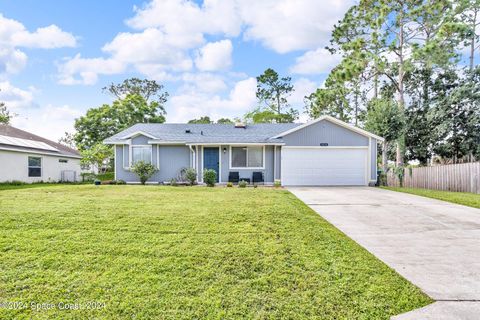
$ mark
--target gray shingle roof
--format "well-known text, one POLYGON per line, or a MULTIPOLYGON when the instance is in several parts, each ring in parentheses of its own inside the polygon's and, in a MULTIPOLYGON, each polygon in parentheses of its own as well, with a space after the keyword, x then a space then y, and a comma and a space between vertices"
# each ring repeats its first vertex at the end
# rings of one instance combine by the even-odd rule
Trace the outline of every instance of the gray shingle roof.
POLYGON ((0 147, 22 150, 33 150, 43 152, 46 154, 55 154, 74 157, 81 157, 78 151, 61 144, 52 141, 23 130, 10 126, 11 125, 0 124, 0 135, 10 137, 30 140, 37 141, 45 143, 50 146, 57 149, 59 151, 45 150, 4 144, 0 144, 0 147))
POLYGON ((274 136, 300 125, 300 123, 262 124, 251 124, 246 126, 246 128, 237 128, 232 124, 177 124, 173 123, 157 124, 150 124, 140 123, 126 129, 105 140, 106 143, 121 140, 125 137, 136 132, 144 132, 160 140, 167 142, 204 143, 255 143, 282 142, 281 139, 270 139, 274 136), (191 133, 185 131, 190 129, 191 133))

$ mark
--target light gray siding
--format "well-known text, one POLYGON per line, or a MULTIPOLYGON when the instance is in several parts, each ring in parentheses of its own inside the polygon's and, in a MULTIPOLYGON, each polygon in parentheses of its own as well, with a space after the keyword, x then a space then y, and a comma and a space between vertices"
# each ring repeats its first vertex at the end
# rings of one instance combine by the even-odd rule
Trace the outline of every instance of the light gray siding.
POLYGON ((253 172, 263 172, 264 176, 265 183, 273 183, 274 180, 273 175, 273 169, 274 165, 273 160, 273 146, 265 146, 265 169, 234 169, 230 170, 230 151, 228 145, 222 145, 220 150, 221 158, 221 182, 228 182, 229 172, 239 172, 239 178, 249 178, 251 181, 253 172), (226 148, 226 152, 224 154, 223 149, 226 148))
POLYGON ((328 143, 329 146, 368 146, 369 138, 326 120, 321 121, 294 132, 283 137, 284 142, 288 146, 320 146, 320 143, 328 143))
POLYGON ((137 136, 131 139, 131 144, 134 145, 148 145, 148 141, 151 139, 145 136, 141 135, 139 136, 137 136))
MULTIPOLYGON (((153 145, 152 148, 153 164, 160 169, 149 180, 149 182, 162 182, 171 180, 173 178, 177 178, 181 169, 190 167, 190 149, 186 146, 166 145, 153 145), (159 163, 157 159, 157 153, 159 156, 159 163)), ((123 180, 130 182, 138 182, 139 180, 136 174, 128 170, 128 163, 129 159, 128 155, 129 149, 129 145, 115 145, 115 161, 116 179, 123 180)), ((132 138, 132 143, 139 144, 145 144, 143 140, 138 139, 135 143, 132 138)))

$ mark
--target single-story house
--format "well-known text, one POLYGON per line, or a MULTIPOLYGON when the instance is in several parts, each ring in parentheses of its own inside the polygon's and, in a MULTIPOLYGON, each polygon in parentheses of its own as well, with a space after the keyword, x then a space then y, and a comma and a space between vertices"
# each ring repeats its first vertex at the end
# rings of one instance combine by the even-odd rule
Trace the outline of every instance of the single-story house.
POLYGON ((304 124, 297 123, 255 124, 211 124, 139 123, 105 140, 105 143, 115 145, 115 179, 123 180, 129 183, 138 183, 138 178, 130 169, 133 162, 141 160, 151 163, 159 169, 150 179, 149 183, 163 183, 177 178, 183 168, 194 168, 197 172, 199 182, 203 182, 203 169, 214 169, 217 173, 217 181, 224 184, 236 177, 252 181, 253 175, 261 175, 265 184, 270 184, 279 179, 284 186, 359 185, 371 185, 377 181, 377 144, 383 142, 383 138, 329 116, 324 116, 304 124))
POLYGON ((151 163, 159 169, 150 179, 149 183, 163 183, 177 178, 183 168, 195 168, 201 184, 204 169, 214 169, 217 173, 217 182, 226 183, 236 177, 252 181, 252 175, 261 175, 265 184, 270 184, 279 179, 284 186, 359 185, 371 185, 377 181, 377 144, 383 142, 383 138, 329 116, 323 116, 308 123, 248 124, 164 124, 144 123, 134 125, 105 140, 105 143, 115 145, 115 179, 123 180, 129 183, 138 183, 138 177, 129 169, 134 162, 141 160, 151 163))
POLYGON ((47 182, 70 181, 77 181, 81 172, 80 163, 81 156, 78 151, 33 134, 13 127, 9 125, 0 124, 0 182, 13 181, 20 181, 28 183, 43 181, 47 182))

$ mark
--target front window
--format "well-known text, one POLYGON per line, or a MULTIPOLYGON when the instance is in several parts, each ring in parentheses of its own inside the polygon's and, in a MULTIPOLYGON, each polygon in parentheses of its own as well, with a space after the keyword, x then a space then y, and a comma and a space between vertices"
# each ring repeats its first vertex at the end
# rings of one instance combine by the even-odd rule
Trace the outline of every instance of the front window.
POLYGON ((28 176, 31 177, 41 177, 41 157, 28 157, 28 176))
POLYGON ((231 147, 231 168, 263 168, 264 148, 261 146, 251 146, 247 147, 231 147))
POLYGON ((152 155, 152 147, 150 146, 132 146, 132 165, 139 161, 143 161, 147 163, 151 163, 152 155))

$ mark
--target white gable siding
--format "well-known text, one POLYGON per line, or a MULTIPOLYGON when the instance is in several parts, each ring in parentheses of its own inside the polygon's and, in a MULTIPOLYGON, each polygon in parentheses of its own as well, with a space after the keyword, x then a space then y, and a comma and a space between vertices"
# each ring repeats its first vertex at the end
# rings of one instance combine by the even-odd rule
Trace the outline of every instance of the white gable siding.
POLYGON ((328 143, 329 146, 368 146, 369 138, 365 136, 333 123, 327 120, 323 120, 303 128, 284 136, 283 139, 286 146, 320 146, 320 143, 328 143))

